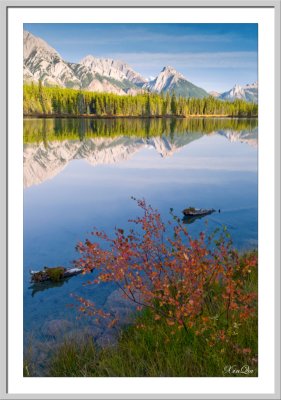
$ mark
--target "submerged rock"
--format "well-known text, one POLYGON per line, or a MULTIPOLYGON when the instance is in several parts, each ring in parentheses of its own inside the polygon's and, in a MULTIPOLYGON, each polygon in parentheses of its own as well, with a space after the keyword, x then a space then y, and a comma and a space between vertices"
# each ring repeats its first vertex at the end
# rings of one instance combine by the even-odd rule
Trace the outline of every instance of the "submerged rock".
POLYGON ((130 324, 134 321, 135 313, 137 306, 137 304, 133 302, 126 297, 124 297, 124 294, 121 289, 117 289, 108 296, 104 306, 105 311, 111 313, 111 319, 107 320, 103 330, 98 337, 94 338, 96 344, 100 347, 111 347, 116 345, 118 341, 120 333, 123 327, 130 324), (114 325, 110 326, 113 319, 115 320, 114 325))
POLYGON ((80 329, 75 328, 67 332, 63 337, 63 341, 68 341, 81 342, 86 339, 91 338, 95 340, 102 335, 104 331, 103 330, 100 326, 86 326, 80 329))
POLYGON ((43 335, 55 338, 64 334, 72 328, 72 324, 70 321, 63 319, 53 319, 55 320, 46 321, 43 325, 41 329, 43 335))
POLYGON ((133 314, 136 312, 137 304, 133 302, 126 297, 124 297, 124 294, 121 289, 117 289, 108 296, 104 306, 106 310, 116 317, 118 320, 118 325, 122 326, 132 322, 133 320, 133 314))
POLYGON ((106 347, 112 347, 116 345, 118 341, 119 335, 118 331, 115 329, 110 329, 112 330, 107 330, 102 333, 95 341, 95 342, 98 346, 103 348, 106 347))

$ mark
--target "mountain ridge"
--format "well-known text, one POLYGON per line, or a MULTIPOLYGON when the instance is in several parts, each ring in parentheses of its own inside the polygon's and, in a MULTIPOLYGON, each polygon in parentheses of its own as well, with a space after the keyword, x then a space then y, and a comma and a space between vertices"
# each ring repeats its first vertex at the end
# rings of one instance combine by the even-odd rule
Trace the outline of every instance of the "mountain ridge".
POLYGON ((209 94, 216 98, 223 100, 233 101, 237 99, 245 100, 251 102, 257 103, 258 101, 258 83, 257 81, 251 84, 247 84, 242 86, 236 83, 231 89, 227 91, 222 93, 214 92, 210 92, 209 94))
POLYGON ((114 93, 120 95, 133 95, 144 92, 161 93, 169 93, 184 97, 202 98, 212 96, 222 100, 228 100, 232 101, 239 98, 248 101, 257 102, 258 92, 258 87, 257 82, 243 86, 236 85, 228 91, 223 93, 211 92, 209 93, 202 88, 192 83, 180 72, 170 65, 165 66, 156 77, 149 80, 141 75, 125 62, 108 58, 99 58, 92 55, 88 55, 82 58, 78 63, 66 62, 59 53, 44 40, 27 31, 23 31, 23 78, 24 82, 33 82, 37 83, 41 81, 44 86, 58 86, 67 88, 87 90, 97 92, 114 93))
POLYGON ((40 79, 44 86, 57 86, 78 89, 82 89, 99 92, 108 92, 120 95, 132 94, 132 95, 145 91, 159 93, 164 93, 168 92, 185 97, 195 97, 200 98, 209 96, 206 91, 190 82, 179 72, 171 66, 164 67, 157 77, 150 81, 145 78, 126 63, 122 61, 109 58, 97 58, 92 55, 88 55, 81 59, 79 63, 71 63, 64 60, 58 52, 42 39, 24 30, 24 66, 23 77, 25 82, 39 82, 40 79))

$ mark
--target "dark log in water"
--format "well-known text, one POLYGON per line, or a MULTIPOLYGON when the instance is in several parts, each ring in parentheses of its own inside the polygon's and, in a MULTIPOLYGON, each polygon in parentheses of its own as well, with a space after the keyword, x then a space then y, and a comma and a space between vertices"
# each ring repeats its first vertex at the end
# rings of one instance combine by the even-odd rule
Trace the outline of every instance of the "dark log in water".
POLYGON ((31 282, 36 283, 40 283, 48 281, 55 282, 59 282, 67 278, 78 275, 84 271, 80 268, 73 268, 67 269, 61 266, 57 266, 59 267, 54 267, 50 268, 46 267, 41 271, 30 271, 31 277, 31 282))
POLYGON ((202 216, 208 215, 216 211, 214 210, 216 209, 200 209, 192 207, 188 207, 190 208, 187 208, 182 211, 185 217, 189 217, 202 216))

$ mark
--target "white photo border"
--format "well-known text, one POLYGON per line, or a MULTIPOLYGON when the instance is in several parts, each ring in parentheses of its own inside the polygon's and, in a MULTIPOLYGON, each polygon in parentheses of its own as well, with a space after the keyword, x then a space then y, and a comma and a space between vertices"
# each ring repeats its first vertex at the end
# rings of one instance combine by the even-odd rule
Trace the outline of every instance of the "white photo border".
POLYGON ((275 100, 280 103, 280 98, 275 97, 276 74, 274 69, 276 50, 274 46, 276 9, 272 8, 223 8, 184 8, 166 7, 151 8, 148 14, 145 6, 140 9, 111 7, 101 8, 55 8, 28 8, 17 6, 8 10, 8 110, 8 162, 8 178, 9 188, 8 219, 9 223, 8 242, 9 268, 15 264, 19 270, 18 280, 8 280, 9 349, 8 393, 36 395, 41 394, 62 394, 69 393, 68 398, 72 395, 101 394, 150 394, 177 395, 188 393, 204 395, 213 394, 221 395, 225 398, 226 393, 230 395, 253 394, 270 394, 274 396, 276 389, 274 361, 274 334, 276 282, 273 267, 276 260, 276 234, 280 236, 280 228, 276 232, 276 165, 280 164, 280 153, 276 148, 277 141, 274 135, 276 112, 275 100), (93 22, 131 22, 162 22, 255 23, 259 23, 259 378, 254 378, 74 378, 22 378, 22 371, 22 290, 22 234, 23 230, 22 147, 22 38, 23 23, 38 23, 51 22, 93 22))

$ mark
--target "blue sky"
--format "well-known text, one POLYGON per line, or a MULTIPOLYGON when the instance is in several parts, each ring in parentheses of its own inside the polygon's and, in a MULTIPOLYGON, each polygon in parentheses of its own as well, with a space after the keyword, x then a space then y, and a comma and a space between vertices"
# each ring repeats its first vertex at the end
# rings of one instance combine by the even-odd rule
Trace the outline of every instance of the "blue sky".
POLYGON ((155 77, 166 64, 174 67, 193 83, 209 91, 214 90, 221 92, 228 90, 236 83, 243 85, 257 80, 257 72, 258 24, 252 24, 116 24, 24 24, 24 29, 45 40, 50 45, 55 48, 66 61, 77 62, 90 53, 97 57, 120 59, 126 62, 145 77, 155 77))

